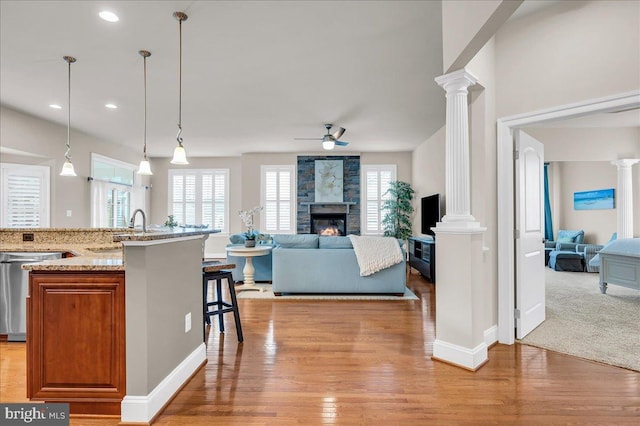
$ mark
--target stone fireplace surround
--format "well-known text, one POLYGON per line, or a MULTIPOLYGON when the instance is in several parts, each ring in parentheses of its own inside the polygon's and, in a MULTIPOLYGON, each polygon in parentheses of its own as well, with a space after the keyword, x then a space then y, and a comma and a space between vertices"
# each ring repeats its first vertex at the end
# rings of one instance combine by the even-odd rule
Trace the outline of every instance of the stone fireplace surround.
POLYGON ((298 156, 297 163, 297 234, 311 234, 311 214, 346 214, 346 234, 360 234, 360 156, 298 156), (343 203, 315 203, 315 160, 343 160, 343 203))

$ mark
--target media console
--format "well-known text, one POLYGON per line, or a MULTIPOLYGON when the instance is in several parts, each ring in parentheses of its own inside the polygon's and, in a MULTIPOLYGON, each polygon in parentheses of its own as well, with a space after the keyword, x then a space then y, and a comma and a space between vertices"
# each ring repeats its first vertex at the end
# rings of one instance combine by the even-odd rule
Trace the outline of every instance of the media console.
POLYGON ((409 239, 409 265, 420 272, 426 279, 435 284, 435 240, 427 238, 411 237, 409 239))

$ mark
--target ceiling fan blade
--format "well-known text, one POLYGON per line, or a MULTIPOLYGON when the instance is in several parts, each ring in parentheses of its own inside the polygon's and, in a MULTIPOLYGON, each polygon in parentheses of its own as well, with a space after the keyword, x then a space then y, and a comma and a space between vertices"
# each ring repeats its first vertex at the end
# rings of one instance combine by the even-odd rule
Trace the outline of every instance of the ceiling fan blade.
POLYGON ((341 141, 336 140, 335 143, 335 145, 340 146, 346 146, 350 143, 349 142, 341 141))
POLYGON ((322 138, 294 138, 294 140, 311 140, 315 141, 318 140, 322 140, 322 138))
POLYGON ((336 132, 331 135, 337 140, 343 135, 346 130, 345 128, 340 127, 336 132))

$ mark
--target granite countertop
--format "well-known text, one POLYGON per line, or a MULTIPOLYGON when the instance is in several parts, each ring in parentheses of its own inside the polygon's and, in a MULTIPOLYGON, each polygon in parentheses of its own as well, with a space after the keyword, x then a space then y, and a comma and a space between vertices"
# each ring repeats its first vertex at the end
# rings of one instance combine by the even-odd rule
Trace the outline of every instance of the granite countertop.
MULTIPOLYGON (((124 229, 122 233, 113 233, 113 242, 67 242, 63 237, 60 241, 40 242, 2 242, 0 250, 4 252, 57 252, 68 253, 68 257, 21 265, 23 269, 33 271, 125 271, 123 242, 130 241, 148 241, 216 233, 221 231, 207 228, 177 228, 173 229, 153 228, 145 232, 128 232, 124 229)), ((70 233, 85 232, 73 229, 47 229, 46 232, 55 231, 66 236, 70 233)))
POLYGON ((177 227, 172 229, 166 228, 155 228, 147 229, 147 232, 130 232, 118 234, 114 234, 114 241, 148 241, 165 239, 182 237, 199 235, 217 233, 221 232, 220 230, 208 228, 185 228, 177 227))

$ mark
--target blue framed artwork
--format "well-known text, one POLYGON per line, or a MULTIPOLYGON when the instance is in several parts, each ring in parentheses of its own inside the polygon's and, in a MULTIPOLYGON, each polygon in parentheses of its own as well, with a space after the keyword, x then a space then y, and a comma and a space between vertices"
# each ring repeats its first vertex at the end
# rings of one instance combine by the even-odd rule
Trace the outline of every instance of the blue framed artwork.
POLYGON ((578 192, 574 192, 574 210, 586 210, 609 209, 615 208, 614 188, 597 190, 578 192))

